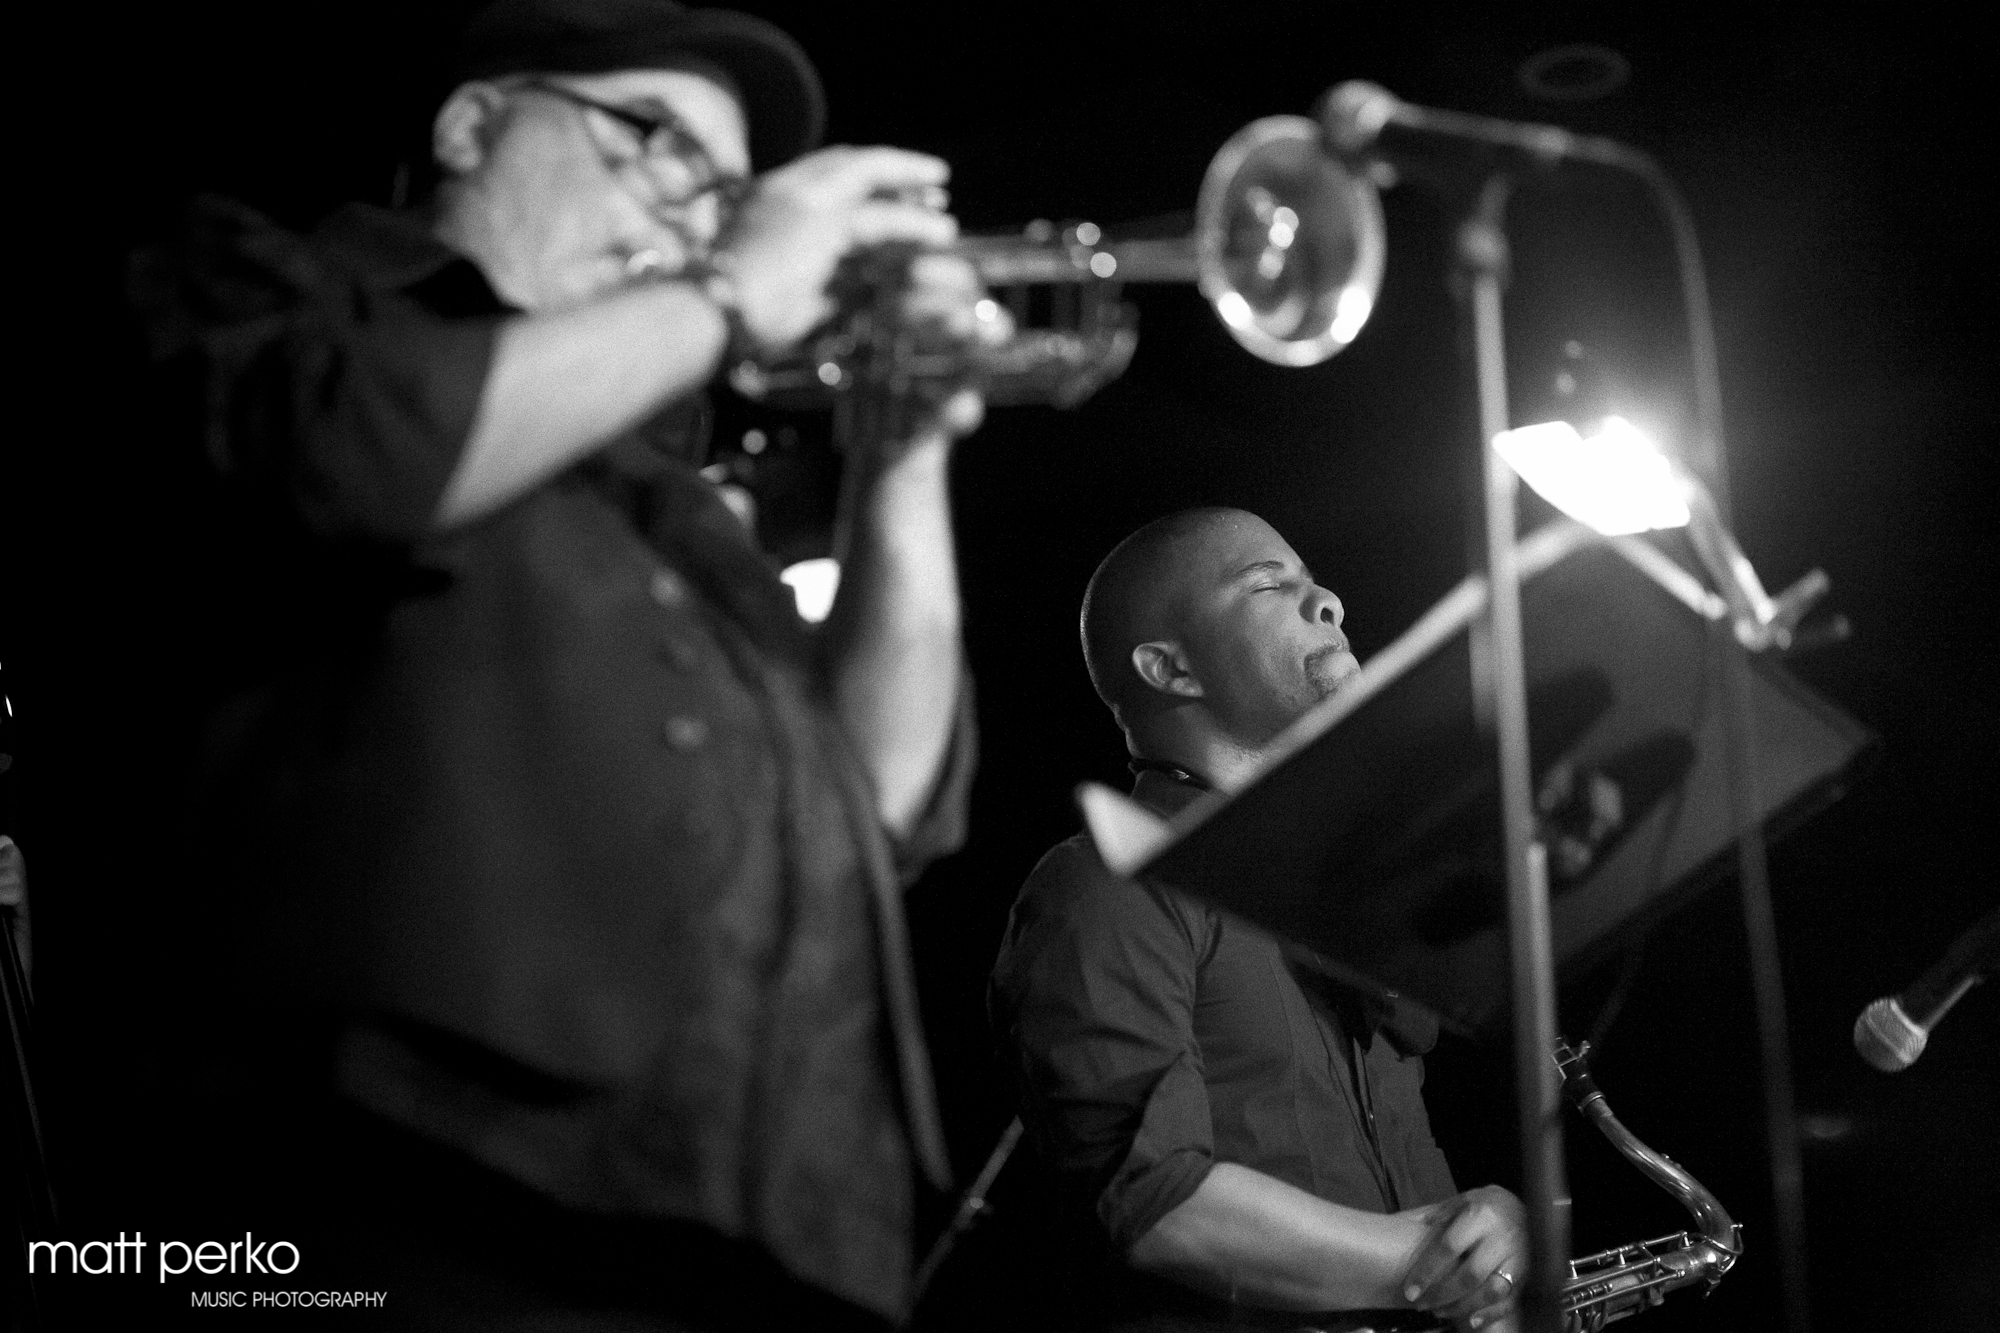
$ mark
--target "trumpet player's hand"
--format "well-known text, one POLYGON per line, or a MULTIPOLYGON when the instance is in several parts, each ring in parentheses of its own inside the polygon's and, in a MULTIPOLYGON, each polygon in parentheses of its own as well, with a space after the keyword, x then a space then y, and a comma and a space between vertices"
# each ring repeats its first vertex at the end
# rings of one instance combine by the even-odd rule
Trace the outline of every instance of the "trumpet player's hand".
POLYGON ((840 260, 857 250, 892 242, 908 242, 924 248, 943 248, 957 239, 956 221, 925 197, 940 196, 950 170, 940 158, 896 148, 834 146, 817 151, 759 177, 715 253, 715 263, 733 277, 745 330, 762 351, 782 351, 832 315, 835 306, 826 288, 840 260))
POLYGON ((1518 1198, 1499 1186, 1485 1186, 1463 1193, 1432 1207, 1426 1220, 1429 1230, 1404 1276, 1401 1294, 1413 1305, 1442 1317, 1462 1329, 1511 1329, 1516 1281, 1529 1262, 1523 1207, 1518 1198))
POLYGON ((867 384, 845 404, 857 413, 847 444, 837 555, 842 569, 839 593, 824 629, 838 710, 857 751, 873 776, 879 817, 892 834, 908 832, 927 804, 947 755, 961 693, 960 615, 949 489, 949 442, 979 425, 983 404, 956 373, 958 351, 981 342, 1005 340, 1011 325, 984 292, 974 271, 961 255, 921 252, 911 257, 895 292, 900 330, 925 354, 939 352, 949 373, 913 375, 906 391, 867 384))
MULTIPOLYGON (((911 263, 908 285, 902 295, 900 317, 919 346, 932 353, 1000 346, 1013 336, 1013 320, 987 293, 971 264, 961 256, 945 253, 919 254, 911 263)), ((914 445, 952 440, 976 430, 983 418, 983 402, 977 393, 959 383, 947 382, 935 385, 920 384, 912 388, 910 410, 897 414, 895 437, 865 443, 891 458, 914 445)))

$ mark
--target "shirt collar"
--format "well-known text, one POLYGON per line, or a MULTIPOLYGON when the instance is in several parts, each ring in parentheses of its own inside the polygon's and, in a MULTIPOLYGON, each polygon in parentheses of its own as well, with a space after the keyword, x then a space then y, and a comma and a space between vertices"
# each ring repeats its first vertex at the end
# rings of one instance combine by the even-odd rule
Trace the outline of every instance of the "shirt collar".
POLYGON ((474 262, 433 235, 423 214, 351 202, 325 218, 314 231, 314 240, 338 255, 371 287, 381 290, 408 290, 428 283, 441 289, 449 287, 451 305, 483 306, 487 309, 444 310, 445 314, 489 313, 507 309, 474 262))
POLYGON ((1132 789, 1133 800, 1170 819, 1211 789, 1207 782, 1188 770, 1152 761, 1141 760, 1134 763, 1135 777, 1132 789))

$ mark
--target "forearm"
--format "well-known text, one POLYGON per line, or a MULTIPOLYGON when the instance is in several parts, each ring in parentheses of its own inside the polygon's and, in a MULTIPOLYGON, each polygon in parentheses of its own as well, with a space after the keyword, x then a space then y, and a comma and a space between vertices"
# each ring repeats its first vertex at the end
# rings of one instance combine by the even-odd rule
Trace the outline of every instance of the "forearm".
POLYGON ((843 506, 840 591, 826 627, 836 708, 875 784, 878 814, 893 834, 906 833, 922 812, 950 742, 961 684, 960 606, 948 493, 948 442, 940 433, 911 446, 891 463, 872 463, 859 453, 851 460, 843 506))
POLYGON ((1194 1194, 1160 1220, 1132 1246, 1126 1258, 1136 1267, 1241 1304, 1272 1309, 1327 1310, 1407 1306, 1398 1285, 1427 1232, 1418 1213, 1374 1214, 1328 1202, 1267 1175, 1229 1162, 1214 1166, 1194 1194))
POLYGON ((435 522, 442 528, 469 521, 503 506, 672 401, 705 385, 728 338, 723 316, 696 289, 676 283, 633 289, 580 308, 516 318, 502 328, 466 444, 438 505, 435 522))

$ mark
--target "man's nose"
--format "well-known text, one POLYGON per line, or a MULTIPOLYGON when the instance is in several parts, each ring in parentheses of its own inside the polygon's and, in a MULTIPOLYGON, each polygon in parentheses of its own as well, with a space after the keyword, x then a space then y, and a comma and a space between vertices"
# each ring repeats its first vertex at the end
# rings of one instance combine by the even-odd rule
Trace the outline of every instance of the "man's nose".
POLYGON ((1306 610, 1308 619, 1316 623, 1325 623, 1337 628, 1344 622, 1344 607, 1339 598, 1328 589, 1315 585, 1311 589, 1306 610))

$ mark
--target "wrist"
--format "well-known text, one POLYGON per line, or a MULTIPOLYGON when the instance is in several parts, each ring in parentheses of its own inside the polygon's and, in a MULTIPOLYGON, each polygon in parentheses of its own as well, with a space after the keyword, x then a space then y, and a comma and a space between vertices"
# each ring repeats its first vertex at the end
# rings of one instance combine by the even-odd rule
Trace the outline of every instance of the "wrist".
POLYGON ((690 266, 684 278, 723 319, 726 335, 722 358, 726 366, 757 358, 762 344, 751 331, 745 319, 741 287, 735 272, 726 255, 714 254, 690 266))
POLYGON ((1424 1309, 1419 1303, 1422 1293, 1412 1296, 1410 1290, 1410 1275, 1433 1234, 1437 1204, 1396 1213, 1390 1217, 1388 1232, 1391 1256, 1387 1269, 1390 1291, 1390 1307, 1424 1309))
POLYGON ((921 443, 889 460, 851 451, 847 457, 842 508, 849 538, 862 538, 877 551, 894 552, 928 562, 951 543, 948 443, 921 443))
POLYGON ((952 436, 935 428, 920 430, 908 436, 870 448, 847 450, 844 467, 853 481, 879 504, 922 502, 948 498, 952 436))

